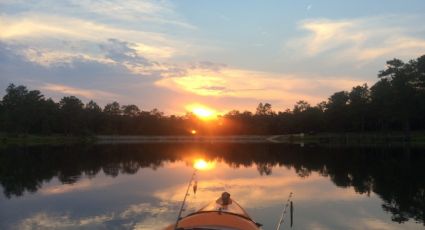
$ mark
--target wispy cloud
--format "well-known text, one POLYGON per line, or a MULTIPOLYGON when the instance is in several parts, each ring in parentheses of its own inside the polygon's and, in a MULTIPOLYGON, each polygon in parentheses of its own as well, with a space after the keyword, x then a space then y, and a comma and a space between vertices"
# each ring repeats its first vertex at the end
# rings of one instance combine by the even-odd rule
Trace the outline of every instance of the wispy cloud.
POLYGON ((174 40, 167 38, 167 36, 161 33, 151 32, 135 29, 127 29, 104 24, 93 21, 74 18, 61 16, 28 14, 16 16, 10 16, 4 15, 0 16, 0 24, 2 28, 0 32, 0 39, 5 42, 17 44, 24 44, 30 47, 40 47, 60 50, 62 48, 71 48, 75 51, 84 51, 88 53, 97 52, 92 46, 112 38, 132 42, 139 51, 153 56, 155 52, 161 51, 159 57, 169 57, 178 52, 174 47, 185 46, 174 40), (67 44, 73 45, 71 47, 67 44))
POLYGON ((163 62, 159 62, 152 59, 147 58, 141 54, 140 46, 136 44, 116 39, 108 39, 108 41, 99 45, 100 48, 106 59, 110 60, 115 63, 122 65, 128 69, 131 73, 138 74, 148 76, 154 76, 158 77, 173 76, 180 74, 184 72, 183 68, 176 65, 163 62))
POLYGON ((195 29, 196 27, 187 22, 179 15, 175 12, 173 4, 166 0, 154 1, 156 0, 146 0, 142 1, 132 0, 123 1, 115 0, 65 0, 61 1, 49 0, 32 1, 26 0, 21 0, 19 1, 1 1, 0 6, 7 6, 14 7, 16 12, 20 12, 24 11, 29 12, 36 12, 49 15, 53 14, 60 15, 77 15, 81 18, 94 18, 98 20, 104 20, 114 21, 121 20, 130 23, 136 23, 140 24, 141 22, 175 26, 186 29, 195 29))
POLYGON ((21 54, 29 61, 38 64, 42 66, 47 67, 54 65, 64 65, 62 64, 72 65, 74 61, 89 61, 101 63, 106 64, 114 64, 114 61, 101 55, 89 55, 84 53, 65 51, 61 51, 45 49, 30 48, 26 48, 21 50, 21 54))
POLYGON ((306 57, 312 57, 320 55, 338 62, 342 60, 352 59, 354 61, 367 61, 383 57, 415 57, 425 52, 425 39, 417 34, 425 27, 416 25, 415 21, 421 20, 420 17, 406 17, 402 15, 371 17, 339 20, 323 19, 311 19, 303 21, 299 23, 299 28, 308 32, 285 43, 285 50, 296 50, 298 54, 304 55, 306 57))
MULTIPOLYGON (((86 60, 112 64, 118 61, 106 56, 104 46, 112 41, 120 41, 126 44, 139 57, 145 57, 156 61, 160 61, 187 53, 186 49, 191 46, 187 43, 161 31, 164 25, 192 27, 188 24, 180 21, 171 4, 166 1, 105 1, 93 1, 89 0, 79 1, 68 0, 64 2, 45 0, 43 1, 35 1, 1 2, 0 5, 13 7, 14 11, 6 11, 0 15, 0 41, 14 45, 17 53, 21 53, 31 61, 46 66, 58 63, 70 63, 74 60, 86 60), (154 30, 143 25, 156 25, 154 30), (121 18, 127 22, 120 22, 121 18), (150 23, 141 23, 147 21, 150 23)), ((119 63, 131 68, 132 72, 147 72, 140 70, 140 62, 136 68, 133 57, 133 63, 119 63)), ((166 68, 162 66, 156 67, 153 71, 166 68)))
POLYGON ((309 11, 312 9, 313 5, 312 4, 308 4, 310 5, 307 5, 306 10, 309 11))
POLYGON ((174 11, 171 3, 166 1, 154 1, 150 0, 146 1, 129 0, 125 1, 114 0, 106 1, 99 1, 89 0, 79 1, 72 0, 73 3, 90 12, 110 18, 131 21, 155 23, 176 26, 187 29, 196 29, 196 27, 180 18, 174 11))
POLYGON ((164 37, 162 34, 151 32, 146 32, 121 28, 96 22, 91 20, 87 20, 64 16, 59 16, 43 14, 29 13, 24 13, 20 15, 2 15, 0 19, 2 27, 3 28, 0 33, 0 38, 3 40, 9 40, 13 39, 16 41, 28 39, 42 38, 49 39, 55 38, 62 39, 95 40, 97 41, 102 40, 106 37, 108 38, 115 37, 138 38, 143 37, 155 41, 165 41, 164 37))
POLYGON ((86 89, 73 87, 60 84, 57 84, 47 83, 42 86, 41 87, 42 90, 49 91, 62 94, 63 95, 69 95, 80 96, 89 99, 109 98, 112 100, 118 96, 118 95, 104 91, 91 89, 86 89))

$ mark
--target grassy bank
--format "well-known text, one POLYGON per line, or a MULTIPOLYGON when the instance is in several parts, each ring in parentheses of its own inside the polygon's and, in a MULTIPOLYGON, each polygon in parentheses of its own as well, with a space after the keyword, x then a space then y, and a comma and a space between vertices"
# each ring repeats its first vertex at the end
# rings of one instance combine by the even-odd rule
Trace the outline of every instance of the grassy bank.
POLYGON ((329 133, 307 134, 301 134, 283 135, 277 136, 273 139, 278 142, 295 143, 320 144, 333 144, 356 145, 384 144, 393 143, 404 143, 421 144, 425 144, 425 132, 412 132, 410 141, 406 141, 404 134, 400 132, 391 132, 389 133, 329 133))

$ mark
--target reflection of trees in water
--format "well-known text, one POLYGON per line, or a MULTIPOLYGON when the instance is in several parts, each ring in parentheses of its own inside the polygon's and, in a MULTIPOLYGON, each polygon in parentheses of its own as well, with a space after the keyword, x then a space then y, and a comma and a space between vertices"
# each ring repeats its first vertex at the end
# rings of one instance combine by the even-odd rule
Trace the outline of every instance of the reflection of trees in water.
POLYGON ((256 166, 261 175, 272 175, 272 168, 276 166, 283 166, 294 169, 297 174, 302 177, 308 177, 313 171, 331 179, 339 187, 353 187, 356 192, 364 194, 376 193, 384 202, 383 209, 392 214, 392 220, 400 223, 412 218, 420 222, 425 223, 425 172, 423 168, 425 157, 421 149, 395 148, 357 148, 353 149, 343 148, 301 148, 296 146, 253 144, 197 144, 145 144, 143 145, 113 145, 58 147, 38 147, 3 150, 0 154, 0 183, 6 196, 22 196, 25 191, 36 192, 45 183, 56 177, 63 183, 76 183, 82 176, 93 177, 101 172, 114 177, 120 174, 134 174, 141 168, 147 168, 156 169, 166 163, 185 159, 187 153, 202 152, 206 158, 222 161, 234 168, 256 166))
MULTIPOLYGON (((47 148, 39 147, 12 149, 3 150, 0 154, 0 184, 6 197, 17 196, 21 196, 26 191, 31 192, 35 192, 42 187, 43 182, 47 182, 56 177, 61 183, 70 184, 77 182, 82 176, 93 177, 102 171, 107 175, 114 177, 121 173, 128 174, 135 174, 139 169, 148 167, 154 169, 161 167, 164 161, 174 161, 178 159, 177 155, 163 154, 154 154, 158 149, 147 146, 134 149, 123 146, 74 146, 72 147, 51 147, 47 148)), ((166 148, 161 149, 167 152, 166 148)))
POLYGON ((262 175, 271 175, 272 173, 273 164, 258 163, 257 165, 257 169, 261 176, 262 175))

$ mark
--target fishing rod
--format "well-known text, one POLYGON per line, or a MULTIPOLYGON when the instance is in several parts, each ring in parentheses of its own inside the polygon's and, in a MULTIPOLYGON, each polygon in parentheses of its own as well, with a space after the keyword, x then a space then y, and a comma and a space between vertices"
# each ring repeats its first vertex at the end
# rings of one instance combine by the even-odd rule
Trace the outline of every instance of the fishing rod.
MULTIPOLYGON (((184 209, 184 206, 186 202, 186 199, 189 195, 189 190, 196 175, 197 169, 195 169, 194 172, 193 172, 187 188, 184 198, 181 205, 177 219, 175 225, 174 229, 177 230, 178 224, 181 218, 182 213, 184 209)), ((194 193, 196 193, 197 182, 196 184, 195 182, 194 193)))
POLYGON ((291 201, 293 193, 291 191, 287 200, 281 215, 278 223, 277 226, 276 230, 280 230, 281 225, 284 223, 284 217, 286 213, 288 206, 290 206, 290 224, 291 222, 290 226, 292 227, 293 221, 293 202, 291 201))

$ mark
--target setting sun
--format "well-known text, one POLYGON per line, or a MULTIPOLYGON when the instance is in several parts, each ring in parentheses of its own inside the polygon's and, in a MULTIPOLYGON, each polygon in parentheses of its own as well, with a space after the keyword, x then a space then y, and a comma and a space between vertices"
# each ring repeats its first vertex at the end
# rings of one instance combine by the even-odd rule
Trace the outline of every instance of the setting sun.
POLYGON ((204 118, 209 118, 213 116, 214 115, 214 111, 204 108, 195 108, 194 110, 193 108, 193 113, 199 117, 204 118))
POLYGON ((193 105, 188 105, 186 108, 199 118, 205 120, 209 120, 217 118, 217 112, 214 110, 205 106, 197 104, 191 104, 193 105))

